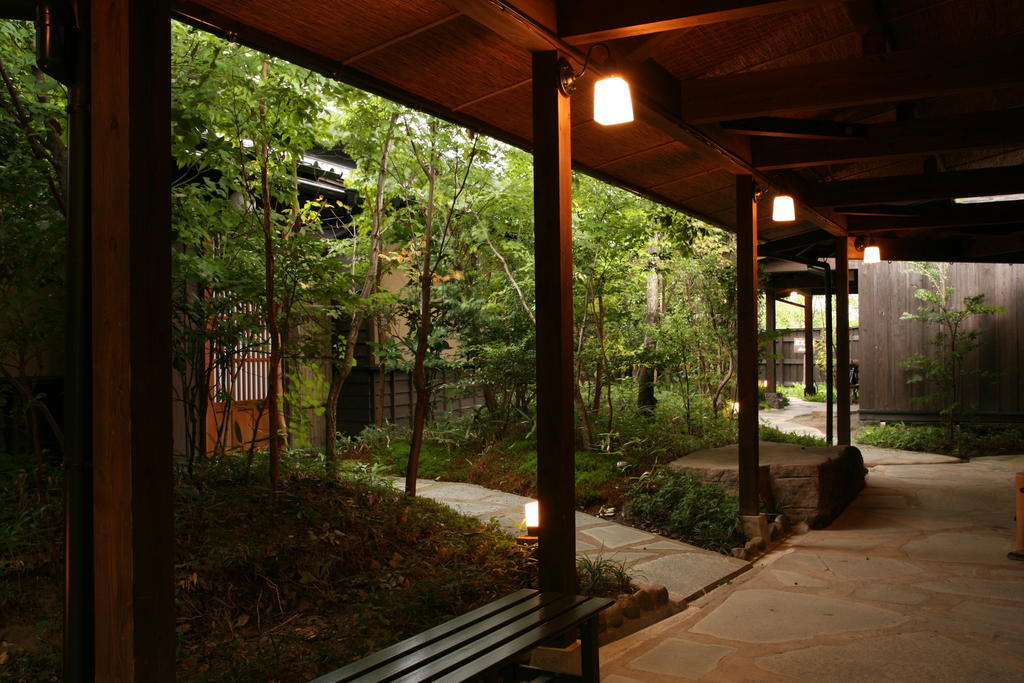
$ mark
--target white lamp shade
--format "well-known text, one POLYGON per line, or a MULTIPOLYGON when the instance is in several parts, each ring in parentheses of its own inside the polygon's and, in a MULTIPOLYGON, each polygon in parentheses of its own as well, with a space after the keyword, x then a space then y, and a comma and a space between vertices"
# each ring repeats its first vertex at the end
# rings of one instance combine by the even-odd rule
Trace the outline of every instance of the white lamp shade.
POLYGON ((787 222, 795 220, 795 209, 793 197, 788 195, 776 195, 773 201, 773 212, 772 217, 774 222, 787 222))
POLYGON ((607 77, 596 82, 594 93, 594 120, 604 125, 611 125, 628 122, 634 119, 630 90, 628 83, 620 77, 607 77))
POLYGON ((801 298, 801 294, 796 290, 790 292, 788 299, 792 302, 798 302, 801 298))
POLYGON ((881 259, 880 256, 880 248, 877 246, 867 246, 864 250, 863 263, 868 264, 879 263, 881 259))
POLYGON ((733 403, 732 401, 732 410, 737 413, 739 412, 740 408, 740 404, 738 401, 734 401, 733 403))
POLYGON ((539 501, 532 501, 525 504, 525 522, 527 527, 539 527, 539 501))

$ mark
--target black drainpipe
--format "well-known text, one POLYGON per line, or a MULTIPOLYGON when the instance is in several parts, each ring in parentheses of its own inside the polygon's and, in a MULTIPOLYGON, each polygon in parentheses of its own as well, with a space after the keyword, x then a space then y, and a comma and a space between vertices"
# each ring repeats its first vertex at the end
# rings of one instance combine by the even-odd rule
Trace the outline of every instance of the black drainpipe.
POLYGON ((93 484, 92 462, 91 357, 91 233, 90 196, 91 172, 90 127, 90 60, 88 0, 43 0, 38 3, 36 16, 37 62, 41 70, 68 86, 67 240, 64 427, 65 509, 65 574, 63 680, 76 683, 93 681, 94 677, 93 484))

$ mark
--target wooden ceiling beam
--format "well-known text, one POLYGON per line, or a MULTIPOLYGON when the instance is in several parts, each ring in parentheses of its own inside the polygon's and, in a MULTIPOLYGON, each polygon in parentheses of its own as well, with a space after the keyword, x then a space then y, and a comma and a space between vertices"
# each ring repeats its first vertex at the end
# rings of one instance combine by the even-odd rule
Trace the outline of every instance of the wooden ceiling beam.
POLYGON ((778 117, 756 117, 752 118, 724 121, 719 125, 724 129, 736 133, 755 136, 831 140, 849 140, 867 137, 868 127, 863 124, 842 122, 827 120, 778 117))
POLYGON ((752 139, 752 161, 759 170, 783 169, 858 162, 884 158, 920 156, 958 150, 992 147, 1011 147, 1024 145, 1024 107, 1000 111, 965 114, 952 117, 892 122, 870 125, 866 138, 846 141, 790 140, 759 138, 752 139))
POLYGON ((1024 82, 1024 39, 1018 33, 997 38, 880 54, 838 61, 824 62, 686 81, 682 82, 682 116, 689 123, 708 123, 741 118, 849 107, 882 102, 892 102, 964 93, 1024 82))
POLYGON ((977 205, 958 205, 932 208, 917 216, 848 216, 848 232, 862 234, 880 231, 889 231, 965 227, 993 226, 1024 223, 1024 201, 977 205))
POLYGON ((809 189, 807 196, 808 204, 817 207, 854 206, 858 205, 910 201, 925 201, 966 197, 1024 193, 1024 165, 1016 166, 915 175, 893 176, 819 183, 809 189))
POLYGON ((562 0, 558 4, 558 25, 560 37, 570 44, 579 45, 676 30, 805 9, 822 5, 821 0, 633 0, 629 3, 618 0, 562 0))
MULTIPOLYGON (((882 259, 888 261, 978 262, 1013 263, 1024 263, 1024 231, 1004 235, 984 236, 935 240, 925 240, 910 238, 896 238, 876 237, 872 242, 880 248, 882 259)), ((854 246, 855 237, 849 237, 848 242, 848 258, 859 259, 863 258, 863 253, 854 246)))

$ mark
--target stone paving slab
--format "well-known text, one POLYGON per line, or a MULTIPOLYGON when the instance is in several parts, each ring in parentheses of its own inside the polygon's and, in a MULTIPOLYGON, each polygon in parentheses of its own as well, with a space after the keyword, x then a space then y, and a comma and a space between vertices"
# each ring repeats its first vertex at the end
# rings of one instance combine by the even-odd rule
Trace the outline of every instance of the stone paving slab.
MULTIPOLYGON (((576 555, 606 558, 622 562, 637 580, 664 585, 676 600, 689 596, 747 567, 746 562, 604 519, 576 511, 576 555)), ((466 514, 488 521, 495 518, 508 533, 517 535, 523 532, 524 506, 531 498, 492 490, 471 484, 420 479, 417 483, 418 494, 448 505, 466 514)), ((404 488, 404 480, 396 478, 393 483, 396 488, 404 488)))
POLYGON ((610 682, 699 680, 720 681, 964 681, 1024 681, 1024 563, 1006 559, 1005 550, 1013 540, 1013 476, 1024 469, 1024 455, 964 463, 880 465, 872 468, 864 494, 829 528, 791 537, 728 585, 691 603, 684 612, 602 649, 602 674, 610 682))

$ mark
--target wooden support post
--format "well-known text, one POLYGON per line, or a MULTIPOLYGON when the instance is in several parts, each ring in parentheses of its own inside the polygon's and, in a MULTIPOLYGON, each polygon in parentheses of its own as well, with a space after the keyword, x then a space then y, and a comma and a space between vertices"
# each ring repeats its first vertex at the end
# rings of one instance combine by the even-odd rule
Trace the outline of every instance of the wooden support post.
POLYGON ((737 399, 739 404, 738 475, 740 513, 744 516, 753 516, 758 514, 758 476, 759 458, 758 425, 758 321, 757 212, 754 181, 750 175, 736 175, 737 304, 738 369, 737 374, 737 399))
POLYGON ((847 240, 843 237, 836 237, 836 260, 835 281, 836 303, 836 404, 837 408, 836 423, 837 444, 842 445, 851 444, 850 423, 850 384, 849 307, 849 274, 847 248, 847 240))
POLYGON ((570 110, 569 99, 559 91, 559 54, 553 51, 533 52, 532 65, 533 91, 535 255, 538 493, 540 520, 538 557, 541 590, 576 593, 575 559, 574 452, 575 445, 573 351, 573 316, 571 238, 571 181, 570 110))
POLYGON ((814 333, 813 310, 813 294, 808 293, 804 295, 804 336, 805 350, 803 371, 804 375, 804 389, 805 395, 811 395, 816 393, 816 386, 814 378, 814 333))
POLYGON ((834 441, 834 387, 833 352, 832 294, 833 292, 832 273, 831 267, 826 261, 823 265, 824 273, 824 286, 825 292, 824 309, 825 323, 824 327, 826 404, 826 440, 831 445, 834 441))
POLYGON ((766 369, 766 393, 777 393, 777 374, 776 343, 774 336, 776 329, 776 315, 775 288, 769 285, 765 288, 766 332, 770 339, 767 350, 766 369))
POLYGON ((168 1, 90 0, 92 23, 91 58, 91 163, 93 383, 96 679, 100 681, 173 681, 175 668, 174 541, 171 407, 170 220, 170 20, 168 1))

